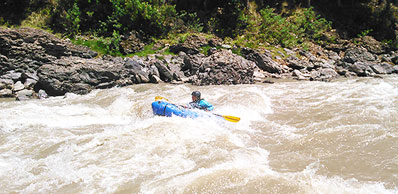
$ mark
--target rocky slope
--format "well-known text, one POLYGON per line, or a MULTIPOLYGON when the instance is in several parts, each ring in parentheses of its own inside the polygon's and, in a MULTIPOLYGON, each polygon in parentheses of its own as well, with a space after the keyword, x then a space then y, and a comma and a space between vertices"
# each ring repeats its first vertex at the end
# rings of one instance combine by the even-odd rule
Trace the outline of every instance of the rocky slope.
POLYGON ((385 74, 398 73, 398 52, 386 48, 380 43, 369 37, 364 37, 360 40, 363 46, 356 45, 346 41, 341 41, 333 45, 328 45, 324 48, 315 45, 308 51, 297 49, 286 49, 274 56, 269 50, 259 51, 246 48, 241 49, 241 56, 232 53, 229 45, 223 45, 221 40, 215 39, 208 39, 194 35, 190 37, 183 43, 170 46, 170 50, 177 55, 152 55, 145 57, 137 57, 125 58, 105 56, 100 58, 96 53, 85 47, 73 45, 69 41, 60 39, 44 31, 26 28, 22 29, 10 29, 0 28, 0 97, 15 97, 19 100, 63 95, 68 92, 80 94, 85 94, 94 89, 99 89, 143 83, 156 83, 160 82, 179 83, 191 83, 196 85, 239 84, 249 84, 257 82, 269 82, 268 78, 289 78, 301 80, 328 81, 341 76, 375 76, 379 74, 385 74), (200 48, 208 46, 213 47, 206 55, 199 52, 200 48))

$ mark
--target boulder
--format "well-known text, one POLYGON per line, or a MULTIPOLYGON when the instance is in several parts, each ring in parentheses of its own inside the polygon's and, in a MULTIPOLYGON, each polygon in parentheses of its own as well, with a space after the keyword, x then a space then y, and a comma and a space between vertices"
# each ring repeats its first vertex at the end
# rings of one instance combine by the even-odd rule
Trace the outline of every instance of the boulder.
POLYGON ((202 63, 200 65, 199 70, 195 75, 191 77, 191 82, 196 85, 204 85, 237 84, 248 84, 254 82, 253 77, 254 70, 256 66, 254 62, 248 60, 238 55, 234 54, 229 50, 221 50, 203 59, 202 63))
POLYGON ((298 80, 309 80, 310 76, 311 75, 305 74, 304 74, 298 70, 296 69, 294 69, 292 75, 296 77, 297 77, 298 80))
POLYGON ((28 89, 33 89, 36 84, 38 81, 33 79, 28 78, 24 83, 24 87, 28 89))
POLYGON ((13 80, 7 79, 0 79, 0 90, 3 89, 12 89, 14 87, 14 83, 13 80))
POLYGON ((361 62, 357 62, 353 64, 351 64, 349 65, 348 70, 355 73, 356 75, 361 76, 370 76, 374 74, 374 73, 371 67, 374 64, 365 63, 361 62))
POLYGON ((24 100, 28 100, 31 99, 34 93, 34 91, 33 90, 29 90, 26 89, 22 90, 16 93, 16 100, 20 101, 24 100))
POLYGON ((142 61, 130 58, 126 58, 125 60, 124 67, 125 68, 124 72, 125 76, 123 77, 127 77, 135 83, 148 83, 150 80, 150 68, 146 67, 146 66, 142 61))
POLYGON ((284 72, 284 71, 281 65, 276 62, 272 60, 272 56, 270 54, 264 53, 260 53, 251 49, 244 48, 243 50, 242 48, 242 53, 246 59, 253 61, 259 68, 270 73, 277 73, 279 74, 284 72))
POLYGON ((390 64, 386 63, 381 63, 379 64, 375 64, 370 66, 373 71, 377 74, 389 74, 393 73, 394 69, 393 68, 390 64))
POLYGON ((48 98, 48 94, 43 90, 39 90, 38 94, 37 94, 39 99, 43 99, 48 98))
POLYGON ((203 59, 206 57, 202 54, 198 54, 196 55, 181 55, 182 58, 183 56, 183 64, 181 70, 188 76, 196 75, 196 74, 198 71, 200 66, 203 62, 203 59))
POLYGON ((153 62, 154 64, 157 68, 159 72, 161 80, 168 82, 172 81, 174 77, 172 72, 171 71, 167 66, 167 65, 158 60, 157 60, 153 62))
POLYGON ((2 79, 10 79, 14 81, 15 82, 21 79, 22 75, 22 73, 18 72, 16 72, 12 70, 1 76, 0 77, 2 79))
POLYGON ((24 89, 25 89, 24 83, 23 85, 21 81, 17 81, 14 85, 13 91, 16 92, 20 91, 24 89))
POLYGON ((332 80, 339 76, 339 75, 334 69, 330 68, 322 68, 318 70, 313 70, 311 73, 311 79, 309 80, 316 81, 325 81, 327 82, 332 80))
POLYGON ((14 96, 12 90, 10 89, 0 89, 0 97, 4 98, 5 97, 13 97, 14 96))
POLYGON ((35 72, 42 65, 65 56, 73 56, 85 58, 92 58, 98 55, 86 47, 74 45, 68 41, 62 40, 47 32, 40 30, 29 28, 10 29, 4 28, 0 28, 0 54, 1 52, 0 62, 2 65, 2 72, 19 69, 19 70, 35 72))
POLYGON ((364 37, 359 38, 359 40, 355 40, 361 43, 360 44, 365 47, 368 51, 374 54, 378 54, 379 55, 386 52, 387 45, 378 41, 372 37, 370 36, 362 36, 364 37))
POLYGON ((376 61, 377 57, 376 57, 371 53, 366 50, 367 49, 361 48, 349 48, 345 53, 343 59, 344 61, 349 63, 364 62, 372 62, 376 61))
POLYGON ((393 73, 394 73, 398 74, 398 65, 394 65, 396 66, 393 66, 393 73))
POLYGON ((306 68, 304 69, 310 70, 314 68, 314 64, 313 64, 306 60, 302 60, 296 57, 291 56, 286 59, 286 60, 288 64, 288 68, 289 66, 290 68, 300 70, 306 68))
POLYGON ((74 57, 66 57, 56 60, 52 65, 44 65, 38 69, 38 73, 40 88, 45 90, 49 95, 54 96, 64 95, 66 92, 70 92, 80 94, 85 94, 98 87, 107 88, 115 86, 117 81, 122 75, 123 60, 90 59, 85 59, 74 57))

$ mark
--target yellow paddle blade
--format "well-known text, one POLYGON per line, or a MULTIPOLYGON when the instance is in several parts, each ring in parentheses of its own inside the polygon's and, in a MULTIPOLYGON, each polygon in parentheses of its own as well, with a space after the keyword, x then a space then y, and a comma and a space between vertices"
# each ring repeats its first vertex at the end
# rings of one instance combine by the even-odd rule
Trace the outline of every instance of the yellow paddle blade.
POLYGON ((155 99, 155 101, 165 100, 166 101, 170 101, 168 99, 160 96, 156 96, 155 99))
POLYGON ((240 118, 239 117, 224 115, 220 115, 226 120, 232 122, 239 122, 240 120, 240 118))

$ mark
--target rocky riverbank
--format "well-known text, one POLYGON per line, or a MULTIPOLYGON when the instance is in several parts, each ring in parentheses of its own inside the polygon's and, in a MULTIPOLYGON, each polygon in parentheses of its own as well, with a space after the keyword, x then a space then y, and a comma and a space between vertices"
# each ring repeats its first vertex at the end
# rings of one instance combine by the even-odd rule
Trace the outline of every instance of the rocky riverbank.
POLYGON ((398 73, 398 51, 392 49, 370 37, 363 37, 357 40, 362 44, 355 44, 341 39, 334 44, 324 46, 312 45, 309 50, 295 49, 281 49, 276 53, 266 50, 261 51, 245 48, 240 49, 241 55, 234 54, 231 50, 231 46, 223 44, 221 39, 208 39, 194 35, 187 38, 184 43, 172 45, 168 48, 177 55, 164 55, 156 54, 145 57, 130 57, 125 58, 108 56, 98 57, 97 53, 85 47, 73 45, 69 41, 60 39, 44 31, 26 28, 20 29, 10 29, 0 28, 0 97, 15 97, 19 100, 34 98, 44 98, 48 96, 59 96, 69 92, 80 94, 85 94, 94 89, 100 89, 144 83, 154 83, 165 82, 177 84, 182 83, 191 83, 197 85, 241 84, 249 84, 257 82, 269 82, 269 78, 282 78, 318 81, 328 81, 343 76, 347 77, 356 76, 377 76, 381 74, 387 74, 398 73), (199 51, 204 47, 213 47, 205 54, 199 51))

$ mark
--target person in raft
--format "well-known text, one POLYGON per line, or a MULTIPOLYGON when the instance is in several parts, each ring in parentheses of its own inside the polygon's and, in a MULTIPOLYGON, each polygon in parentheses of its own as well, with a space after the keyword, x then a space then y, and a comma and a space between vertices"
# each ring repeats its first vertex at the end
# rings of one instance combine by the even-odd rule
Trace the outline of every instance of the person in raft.
POLYGON ((191 93, 192 97, 192 102, 190 102, 186 108, 190 108, 190 109, 194 108, 203 110, 208 111, 212 111, 214 109, 213 105, 212 105, 205 100, 203 99, 201 99, 201 93, 199 91, 195 91, 191 93))

